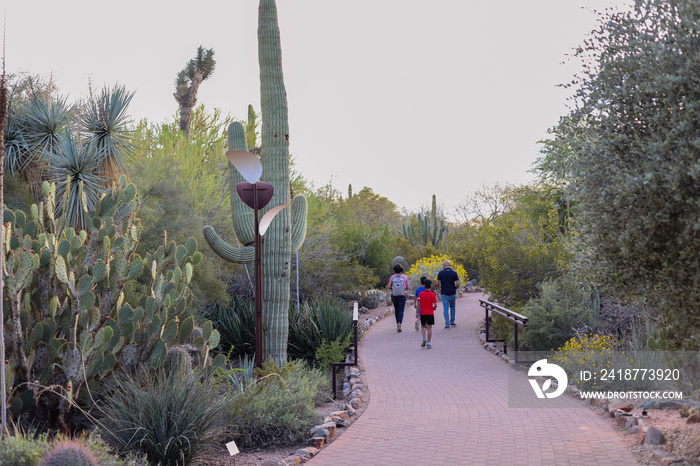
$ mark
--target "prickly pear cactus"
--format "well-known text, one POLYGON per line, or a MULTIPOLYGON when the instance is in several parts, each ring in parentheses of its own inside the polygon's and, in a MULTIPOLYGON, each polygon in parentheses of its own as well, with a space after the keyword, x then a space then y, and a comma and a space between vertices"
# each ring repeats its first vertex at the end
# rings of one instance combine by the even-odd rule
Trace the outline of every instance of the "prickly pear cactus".
MULTIPOLYGON (((163 235, 163 244, 154 252, 142 257, 135 253, 142 227, 136 215, 141 202, 134 186, 123 177, 96 204, 93 210, 85 213, 87 229, 78 231, 65 225, 63 217, 55 218, 56 186, 48 183, 43 186, 45 201, 31 207, 29 215, 21 211, 4 210, 5 241, 2 246, 6 259, 3 270, 8 312, 6 337, 10 379, 7 389, 12 415, 32 410, 59 423, 64 429, 75 403, 86 404, 86 385, 93 391, 116 372, 129 372, 141 366, 161 367, 165 362, 168 348, 179 345, 191 337, 195 324, 187 309, 193 300, 189 287, 194 267, 201 259, 194 237, 179 245, 167 239, 167 231, 163 235), (143 275, 151 290, 136 303, 124 302, 123 289, 127 282, 143 275), (43 390, 45 395, 38 399, 33 394, 43 390), (44 391, 46 385, 52 385, 52 391, 44 391), (50 394, 63 391, 60 396, 50 394)), ((211 329, 206 336, 200 335, 197 351, 205 352, 218 345, 219 333, 211 329)), ((222 356, 212 363, 221 366, 225 360, 222 356)))
MULTIPOLYGON (((276 6, 274 0, 261 0, 259 6, 258 41, 261 89, 262 139, 261 161, 263 168, 262 180, 271 183, 275 190, 273 198, 261 215, 269 208, 290 202, 289 147, 289 134, 286 93, 282 74, 281 49, 276 6)), ((289 294, 290 278, 290 256, 302 245, 306 231, 307 202, 303 195, 297 195, 291 202, 291 209, 285 209, 276 216, 263 240, 263 275, 262 279, 264 302, 263 318, 264 338, 263 346, 265 358, 271 357, 280 365, 286 363, 287 351, 289 294)), ((219 256, 231 262, 244 263, 254 261, 254 235, 253 212, 238 199, 234 184, 243 180, 234 168, 229 164, 229 179, 231 202, 235 233, 242 246, 235 248, 224 241, 208 225, 204 231, 205 237, 212 248, 219 256)), ((231 123, 228 132, 230 150, 246 150, 245 131, 240 123, 231 123)))

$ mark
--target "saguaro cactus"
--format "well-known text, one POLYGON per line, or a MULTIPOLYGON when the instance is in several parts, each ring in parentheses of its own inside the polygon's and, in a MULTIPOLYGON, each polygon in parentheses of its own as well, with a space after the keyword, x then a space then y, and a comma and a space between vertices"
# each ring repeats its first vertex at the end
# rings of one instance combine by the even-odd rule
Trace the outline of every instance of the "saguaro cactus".
MULTIPOLYGON (((269 208, 290 202, 289 149, 289 135, 287 102, 282 70, 280 37, 275 0, 261 0, 259 6, 258 44, 261 88, 262 140, 261 160, 263 168, 262 180, 272 184, 275 190, 274 195, 267 208, 261 211, 261 216, 269 208)), ((278 364, 285 363, 287 358, 288 318, 290 275, 291 271, 290 262, 292 253, 300 247, 305 237, 307 205, 304 195, 296 195, 292 201, 291 211, 286 209, 275 217, 263 239, 263 274, 262 278, 264 306, 263 322, 264 336, 263 348, 266 357, 272 357, 278 364)), ((243 179, 229 163, 229 182, 234 229, 242 247, 237 248, 225 243, 209 225, 204 230, 205 237, 214 251, 221 257, 229 261, 239 263, 252 262, 254 258, 254 230, 252 210, 243 204, 235 192, 235 184, 243 179)), ((229 150, 246 150, 245 131, 240 123, 233 123, 228 128, 229 150)))
POLYGON ((405 238, 421 244, 426 244, 430 243, 436 247, 441 241, 446 228, 444 220, 440 220, 440 224, 438 227, 437 211, 436 196, 432 195, 432 204, 430 216, 418 214, 417 217, 418 231, 413 224, 403 225, 403 234, 405 238))

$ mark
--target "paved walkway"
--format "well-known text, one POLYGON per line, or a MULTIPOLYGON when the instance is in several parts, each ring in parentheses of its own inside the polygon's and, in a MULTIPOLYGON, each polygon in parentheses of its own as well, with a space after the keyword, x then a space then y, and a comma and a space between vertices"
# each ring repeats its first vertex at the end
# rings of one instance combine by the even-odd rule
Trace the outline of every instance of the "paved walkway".
POLYGON ((360 347, 360 361, 364 381, 371 392, 366 411, 345 432, 309 462, 313 465, 613 465, 638 464, 615 434, 609 421, 588 408, 509 408, 507 395, 509 366, 484 350, 477 336, 477 328, 483 316, 483 309, 479 306, 480 292, 457 299, 457 327, 445 330, 440 305, 436 317, 432 350, 420 348, 420 336, 413 328, 413 318, 408 311, 403 333, 397 333, 393 315, 371 327, 360 347))

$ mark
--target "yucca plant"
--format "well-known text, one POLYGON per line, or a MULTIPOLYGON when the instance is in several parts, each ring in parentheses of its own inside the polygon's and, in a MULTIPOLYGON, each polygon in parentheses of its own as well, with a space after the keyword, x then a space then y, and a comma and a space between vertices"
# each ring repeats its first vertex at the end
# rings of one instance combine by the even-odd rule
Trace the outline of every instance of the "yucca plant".
POLYGON ((344 303, 330 299, 320 299, 307 302, 302 305, 298 315, 295 307, 290 308, 289 323, 288 353, 290 357, 304 359, 310 362, 314 360, 315 354, 324 341, 329 342, 345 339, 351 333, 353 326, 352 314, 344 303))
POLYGON ((104 87, 99 95, 93 96, 85 103, 70 105, 65 97, 57 96, 50 90, 25 91, 28 95, 17 96, 11 104, 5 134, 8 149, 5 164, 6 170, 15 175, 19 174, 28 180, 36 201, 40 203, 42 195, 40 187, 45 180, 57 182, 58 201, 56 205, 57 212, 61 212, 66 186, 69 179, 71 188, 66 199, 69 205, 68 221, 71 226, 80 228, 84 227, 83 208, 92 209, 100 195, 123 170, 133 150, 128 122, 127 108, 133 96, 122 85, 112 88, 104 87))
POLYGON ((198 372, 176 373, 165 374, 161 371, 154 374, 142 374, 141 378, 132 377, 116 381, 112 391, 105 399, 105 404, 100 417, 99 435, 120 452, 145 454, 150 464, 158 464, 164 466, 185 466, 197 457, 209 443, 215 440, 214 432, 222 417, 228 399, 218 395, 211 379, 200 379, 198 372))
POLYGON ((88 102, 82 117, 82 126, 85 132, 85 142, 88 152, 95 155, 98 173, 110 179, 115 179, 119 173, 124 171, 127 163, 134 150, 132 142, 132 132, 128 129, 129 117, 127 110, 134 94, 128 92, 124 86, 117 86, 112 89, 104 88, 98 97, 92 97, 88 102))

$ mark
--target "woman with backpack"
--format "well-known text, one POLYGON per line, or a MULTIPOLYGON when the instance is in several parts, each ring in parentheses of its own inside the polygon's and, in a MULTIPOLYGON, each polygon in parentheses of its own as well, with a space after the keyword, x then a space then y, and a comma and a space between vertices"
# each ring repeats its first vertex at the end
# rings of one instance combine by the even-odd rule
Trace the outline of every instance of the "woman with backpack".
POLYGON ((403 273, 404 269, 400 264, 396 264, 394 267, 395 274, 391 276, 387 288, 390 288, 392 293, 392 301, 395 311, 395 316, 397 324, 397 332, 402 332, 401 328, 406 300, 406 294, 409 288, 409 281, 407 276, 403 273))

